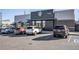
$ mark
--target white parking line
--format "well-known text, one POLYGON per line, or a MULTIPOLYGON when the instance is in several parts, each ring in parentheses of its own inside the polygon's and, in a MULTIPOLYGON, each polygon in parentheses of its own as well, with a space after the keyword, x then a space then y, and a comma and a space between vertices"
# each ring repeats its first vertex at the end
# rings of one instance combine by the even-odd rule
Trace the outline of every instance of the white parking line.
POLYGON ((71 37, 73 36, 69 36, 68 41, 69 43, 71 41, 71 37))

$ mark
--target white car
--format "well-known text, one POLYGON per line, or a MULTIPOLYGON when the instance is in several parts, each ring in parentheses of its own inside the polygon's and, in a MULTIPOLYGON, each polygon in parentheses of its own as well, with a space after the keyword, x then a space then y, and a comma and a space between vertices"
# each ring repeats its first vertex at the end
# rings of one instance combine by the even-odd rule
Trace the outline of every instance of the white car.
POLYGON ((40 28, 33 26, 29 26, 28 28, 27 26, 26 33, 27 34, 32 34, 36 35, 37 33, 41 33, 42 30, 40 28))

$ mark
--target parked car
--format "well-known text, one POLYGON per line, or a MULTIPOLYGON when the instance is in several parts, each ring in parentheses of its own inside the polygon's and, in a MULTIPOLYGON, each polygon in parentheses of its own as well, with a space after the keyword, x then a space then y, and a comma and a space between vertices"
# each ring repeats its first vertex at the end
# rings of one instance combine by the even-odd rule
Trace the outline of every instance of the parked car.
POLYGON ((2 30, 1 28, 1 33, 4 34, 9 34, 14 32, 13 29, 9 28, 3 28, 2 30))
POLYGON ((14 34, 25 34, 26 32, 25 28, 21 27, 22 28, 17 28, 14 30, 14 34))
POLYGON ((0 29, 0 34, 1 32, 1 27, 0 29))
POLYGON ((67 26, 65 25, 59 25, 54 27, 53 36, 55 37, 59 35, 65 37, 63 38, 67 38, 69 33, 69 30, 67 26))
POLYGON ((42 30, 39 28, 35 26, 29 26, 28 28, 27 26, 26 33, 27 34, 32 34, 36 35, 37 33, 41 33, 42 30))

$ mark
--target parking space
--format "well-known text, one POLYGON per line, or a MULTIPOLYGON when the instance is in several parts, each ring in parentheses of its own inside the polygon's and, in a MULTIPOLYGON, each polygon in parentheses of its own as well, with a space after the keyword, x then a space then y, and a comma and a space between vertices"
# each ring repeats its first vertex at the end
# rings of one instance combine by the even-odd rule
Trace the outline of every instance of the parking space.
POLYGON ((75 50, 79 49, 79 33, 77 32, 78 33, 74 32, 71 32, 67 39, 63 39, 62 37, 58 37, 58 38, 53 37, 53 32, 51 31, 52 32, 47 31, 43 31, 43 33, 41 34, 35 35, 37 36, 31 35, 20 35, 6 34, 0 35, 0 50, 72 50, 73 48, 73 50, 77 49, 75 50))

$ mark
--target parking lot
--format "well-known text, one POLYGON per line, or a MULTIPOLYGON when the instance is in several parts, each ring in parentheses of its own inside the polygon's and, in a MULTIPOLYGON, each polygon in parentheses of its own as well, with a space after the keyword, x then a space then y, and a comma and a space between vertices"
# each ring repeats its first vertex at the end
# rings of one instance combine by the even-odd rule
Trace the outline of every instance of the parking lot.
POLYGON ((6 34, 1 34, 0 37, 0 50, 78 50, 79 48, 79 32, 70 32, 70 33, 67 39, 63 39, 62 37, 58 37, 58 38, 53 37, 53 32, 45 31, 43 31, 42 34, 39 34, 35 36, 33 35, 20 35, 6 34))

